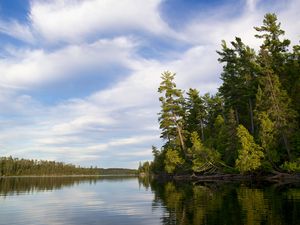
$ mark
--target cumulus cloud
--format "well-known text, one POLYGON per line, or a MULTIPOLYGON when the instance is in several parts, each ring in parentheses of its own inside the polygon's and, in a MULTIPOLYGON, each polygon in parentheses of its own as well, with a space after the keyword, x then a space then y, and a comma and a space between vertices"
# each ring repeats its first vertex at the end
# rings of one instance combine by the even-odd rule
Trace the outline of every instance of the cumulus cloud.
POLYGON ((57 50, 48 51, 41 48, 37 49, 22 49, 6 48, 9 56, 3 59, 0 59, 0 71, 2 75, 0 79, 2 84, 8 87, 23 87, 41 84, 54 81, 58 79, 62 80, 66 78, 74 78, 74 76, 83 75, 78 72, 82 72, 86 70, 97 69, 110 64, 119 65, 126 64, 128 53, 134 48, 134 44, 129 38, 123 37, 119 37, 112 39, 100 39, 95 42, 90 44, 72 45, 68 45, 57 50))
POLYGON ((121 1, 115 0, 89 0, 81 1, 67 0, 63 1, 59 0, 51 1, 46 1, 34 0, 31 5, 30 16, 29 14, 33 30, 44 39, 50 42, 62 41, 69 42, 73 42, 84 41, 87 37, 101 33, 122 32, 130 30, 140 30, 158 34, 166 33, 169 29, 160 16, 158 8, 160 4, 161 0, 151 0, 147 1, 131 0, 125 0, 121 1))

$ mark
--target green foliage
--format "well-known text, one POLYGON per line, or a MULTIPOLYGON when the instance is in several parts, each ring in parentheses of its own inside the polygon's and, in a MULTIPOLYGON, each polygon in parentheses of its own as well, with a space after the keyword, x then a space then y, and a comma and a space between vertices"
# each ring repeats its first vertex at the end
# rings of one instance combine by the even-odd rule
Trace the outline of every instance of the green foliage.
MULTIPOLYGON (((261 89, 258 90, 257 97, 255 113, 257 118, 258 118, 260 129, 259 133, 263 135, 267 131, 261 130, 266 128, 267 123, 274 128, 275 132, 273 132, 273 140, 275 149, 281 145, 283 145, 289 158, 291 157, 291 152, 289 144, 293 131, 295 130, 296 118, 297 115, 294 109, 292 108, 291 101, 285 90, 282 89, 281 84, 278 77, 271 68, 268 68, 266 64, 261 70, 262 74, 260 81, 261 89)), ((270 142, 269 140, 264 142, 270 142)))
POLYGON ((165 148, 171 148, 174 150, 178 151, 178 155, 186 155, 185 142, 185 131, 183 130, 184 124, 184 113, 185 115, 184 106, 184 101, 183 92, 179 89, 177 89, 174 81, 175 73, 167 71, 161 74, 162 81, 159 86, 158 91, 161 95, 159 99, 161 103, 161 111, 159 114, 159 120, 161 132, 161 137, 166 141, 165 148))
MULTIPOLYGON (((280 27, 281 24, 277 22, 277 18, 275 14, 266 14, 262 26, 254 28, 260 33, 256 37, 261 38, 263 41, 258 57, 260 69, 259 70, 260 75, 259 79, 259 83, 261 87, 261 93, 257 93, 257 103, 256 105, 257 117, 259 117, 261 113, 266 113, 268 118, 274 125, 276 132, 273 137, 275 148, 281 148, 282 145, 286 152, 287 156, 281 154, 283 159, 287 157, 291 159, 292 156, 290 144, 295 127, 297 115, 297 113, 293 108, 291 99, 286 90, 289 90, 289 79, 290 75, 287 72, 286 65, 288 61, 288 48, 290 41, 285 39, 281 41, 281 36, 283 36, 285 32, 280 27)), ((264 134, 264 131, 259 132, 264 134)))
POLYGON ((254 141, 253 137, 243 125, 239 125, 237 129, 237 134, 239 141, 240 144, 238 152, 239 153, 238 157, 236 161, 236 166, 242 174, 243 173, 254 171, 258 169, 261 165, 261 161, 264 156, 261 147, 257 145, 254 141))
POLYGON ((246 127, 251 128, 251 132, 254 133, 253 112, 253 105, 255 101, 255 96, 257 88, 257 70, 258 66, 255 60, 256 58, 255 51, 248 46, 245 45, 240 38, 237 37, 231 44, 233 48, 228 47, 225 41, 222 42, 222 51, 217 51, 220 57, 218 60, 222 63, 226 63, 223 67, 223 71, 221 75, 223 82, 219 90, 221 94, 225 101, 225 108, 227 111, 232 109, 235 111, 236 121, 242 124, 246 127))
POLYGON ((138 173, 135 169, 114 168, 110 168, 106 169, 94 167, 87 167, 89 168, 77 166, 70 164, 66 164, 61 162, 42 160, 33 160, 13 158, 11 157, 0 157, 0 176, 26 176, 30 175, 35 176, 46 176, 77 175, 125 175, 130 174, 130 175, 138 173))
POLYGON ((141 174, 149 175, 150 173, 150 166, 151 166, 149 161, 144 162, 142 165, 141 162, 139 164, 138 173, 141 174))
POLYGON ((193 132, 191 135, 191 140, 192 146, 188 151, 191 156, 192 160, 192 170, 195 172, 204 172, 216 167, 215 166, 216 162, 218 162, 220 157, 218 153, 206 147, 202 144, 197 132, 193 132))
POLYGON ((183 95, 181 90, 176 88, 176 84, 174 83, 175 73, 167 71, 162 74, 162 81, 158 89, 158 92, 163 95, 159 99, 161 103, 161 111, 159 115, 160 128, 162 131, 161 137, 171 142, 175 142, 178 138, 178 128, 181 129, 183 122, 183 116, 184 112, 183 107, 183 101, 184 103, 183 95))
POLYGON ((207 107, 203 98, 199 95, 199 91, 195 89, 190 88, 187 94, 188 97, 186 99, 185 109, 187 113, 186 117, 187 117, 185 122, 186 130, 189 131, 196 131, 201 137, 202 141, 206 140, 205 139, 204 128, 208 115, 207 114, 207 107))
POLYGON ((151 162, 151 167, 150 169, 152 173, 156 174, 160 173, 164 171, 164 165, 165 151, 161 151, 156 148, 158 147, 152 146, 152 152, 154 159, 152 163, 151 162))
POLYGON ((186 94, 181 90, 176 88, 175 80, 175 74, 167 71, 162 74, 162 81, 158 90, 160 94, 161 110, 159 117, 161 136, 165 142, 159 152, 156 148, 154 155, 154 161, 151 165, 151 170, 160 173, 166 171, 170 173, 187 172, 204 172, 213 168, 217 171, 234 170, 233 165, 242 173, 250 172, 260 169, 267 171, 276 170, 286 160, 285 167, 295 168, 294 160, 300 156, 300 75, 300 45, 289 48, 290 41, 283 38, 284 32, 275 14, 267 13, 264 18, 262 26, 254 28, 258 33, 256 37, 263 41, 258 52, 246 44, 238 37, 228 45, 222 40, 222 49, 218 51, 219 57, 218 61, 223 64, 223 70, 221 76, 223 82, 215 96, 208 93, 201 96, 198 90, 190 88, 186 94))
POLYGON ((167 149, 166 154, 165 161, 164 159, 165 165, 165 169, 167 173, 173 173, 175 171, 176 167, 183 164, 184 163, 184 159, 182 159, 179 155, 177 150, 169 149, 167 149))
POLYGON ((12 176, 33 175, 37 175, 41 176, 46 175, 99 175, 100 173, 99 169, 96 166, 95 168, 91 167, 89 168, 77 167, 71 164, 67 164, 60 162, 41 160, 31 160, 14 158, 10 157, 0 157, 0 176, 12 176))
POLYGON ((221 158, 226 164, 230 166, 234 166, 236 158, 237 158, 237 136, 236 132, 237 124, 235 119, 234 110, 230 109, 226 117, 226 122, 225 124, 225 119, 220 115, 216 118, 215 125, 216 134, 215 141, 216 145, 215 146, 216 150, 221 154, 221 158))
POLYGON ((205 126, 204 132, 206 137, 204 141, 204 143, 207 147, 216 149, 216 144, 215 140, 216 136, 216 128, 214 127, 216 118, 220 115, 223 115, 224 111, 224 103, 223 99, 218 93, 215 95, 211 95, 207 93, 201 98, 203 98, 206 111, 205 126))
POLYGON ((279 161, 278 152, 277 154, 276 147, 276 140, 275 142, 276 133, 275 124, 269 118, 266 112, 259 112, 257 116, 260 125, 259 134, 258 136, 261 144, 261 146, 264 151, 265 152, 269 162, 271 163, 275 163, 279 161))
MULTIPOLYGON (((264 57, 268 56, 271 68, 276 74, 280 74, 284 75, 284 66, 283 66, 286 61, 288 46, 290 45, 290 41, 286 39, 280 41, 280 39, 285 33, 281 28, 281 23, 277 23, 277 16, 271 13, 267 13, 264 18, 262 27, 255 27, 255 30, 260 33, 254 36, 263 40, 263 44, 261 46, 260 52, 260 56, 264 57)), ((281 83, 286 78, 281 77, 281 83)), ((263 63, 264 60, 260 62, 263 63)))
POLYGON ((138 171, 134 169, 118 168, 109 168, 103 169, 105 168, 99 168, 98 170, 100 175, 126 175, 124 176, 129 175, 137 175, 138 171))
POLYGON ((300 157, 297 161, 291 162, 284 162, 284 164, 280 167, 283 169, 288 172, 293 173, 295 172, 300 173, 300 157))

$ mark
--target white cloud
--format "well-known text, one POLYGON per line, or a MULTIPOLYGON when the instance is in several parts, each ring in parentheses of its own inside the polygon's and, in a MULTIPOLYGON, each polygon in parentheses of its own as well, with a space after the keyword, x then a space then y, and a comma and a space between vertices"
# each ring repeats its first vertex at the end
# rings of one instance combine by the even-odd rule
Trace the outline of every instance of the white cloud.
POLYGON ((256 9, 256 7, 257 3, 261 0, 246 0, 246 4, 248 9, 250 12, 254 12, 256 9))
POLYGON ((10 21, 7 22, 7 21, 0 20, 0 33, 3 33, 13 37, 17 38, 26 42, 32 43, 35 41, 29 25, 25 24, 21 24, 18 22, 14 20, 10 21))
POLYGON ((82 1, 66 0, 44 1, 34 0, 31 5, 30 18, 34 31, 44 39, 50 42, 63 41, 67 42, 82 41, 86 38, 99 32, 103 33, 122 32, 129 30, 142 30, 154 33, 165 33, 168 27, 160 17, 158 9, 161 0, 151 0, 147 1, 133 0, 124 0, 120 1, 116 0, 86 0, 82 1))
POLYGON ((87 70, 98 69, 107 65, 115 63, 119 65, 126 64, 130 51, 135 47, 131 40, 125 37, 119 37, 110 40, 106 39, 101 39, 91 44, 69 45, 55 51, 48 52, 43 49, 7 49, 10 56, 0 60, 0 70, 1 76, 0 80, 2 84, 8 87, 23 87, 48 83, 56 80, 60 80, 84 74, 83 71, 87 70))
POLYGON ((291 0, 286 6, 285 10, 280 11, 277 15, 278 15, 278 18, 281 23, 282 29, 286 31, 285 35, 287 39, 291 39, 292 45, 300 44, 300 31, 299 33, 300 27, 299 13, 300 5, 300 1, 295 0, 291 0))

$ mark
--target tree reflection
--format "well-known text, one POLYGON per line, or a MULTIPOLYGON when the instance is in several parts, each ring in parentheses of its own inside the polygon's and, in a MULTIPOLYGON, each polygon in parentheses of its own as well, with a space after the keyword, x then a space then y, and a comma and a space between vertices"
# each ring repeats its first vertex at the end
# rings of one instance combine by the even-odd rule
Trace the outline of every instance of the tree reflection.
POLYGON ((170 181, 164 182, 154 181, 150 182, 151 189, 154 191, 153 209, 155 210, 160 203, 165 211, 161 219, 161 224, 166 225, 208 225, 212 224, 235 225, 247 224, 248 225, 265 224, 270 225, 289 224, 299 224, 300 219, 299 215, 300 209, 300 189, 286 189, 280 190, 276 189, 271 186, 260 188, 253 187, 236 183, 232 184, 202 183, 197 185, 184 182, 174 182, 170 181), (289 208, 288 212, 283 208, 289 208))
POLYGON ((105 180, 109 180, 118 181, 125 179, 136 179, 132 177, 111 176, 113 177, 105 176, 107 177, 87 176, 88 177, 80 176, 71 176, 69 177, 14 177, 0 178, 0 196, 14 195, 18 195, 24 193, 29 193, 39 191, 50 191, 72 186, 77 185, 84 182, 88 182, 91 184, 105 180))

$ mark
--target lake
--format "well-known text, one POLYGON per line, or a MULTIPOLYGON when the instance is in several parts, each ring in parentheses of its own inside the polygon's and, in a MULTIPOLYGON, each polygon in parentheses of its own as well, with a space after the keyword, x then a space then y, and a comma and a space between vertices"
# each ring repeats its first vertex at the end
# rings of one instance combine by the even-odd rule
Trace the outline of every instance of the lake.
POLYGON ((23 225, 61 225, 65 224, 72 225, 92 224, 111 225, 127 224, 134 225, 181 225, 222 224, 232 225, 251 224, 293 225, 300 224, 300 184, 268 184, 262 183, 256 184, 250 183, 200 183, 194 184, 187 182, 161 182, 133 177, 56 177, 32 178, 0 178, 0 224, 6 225, 10 224, 23 225))

